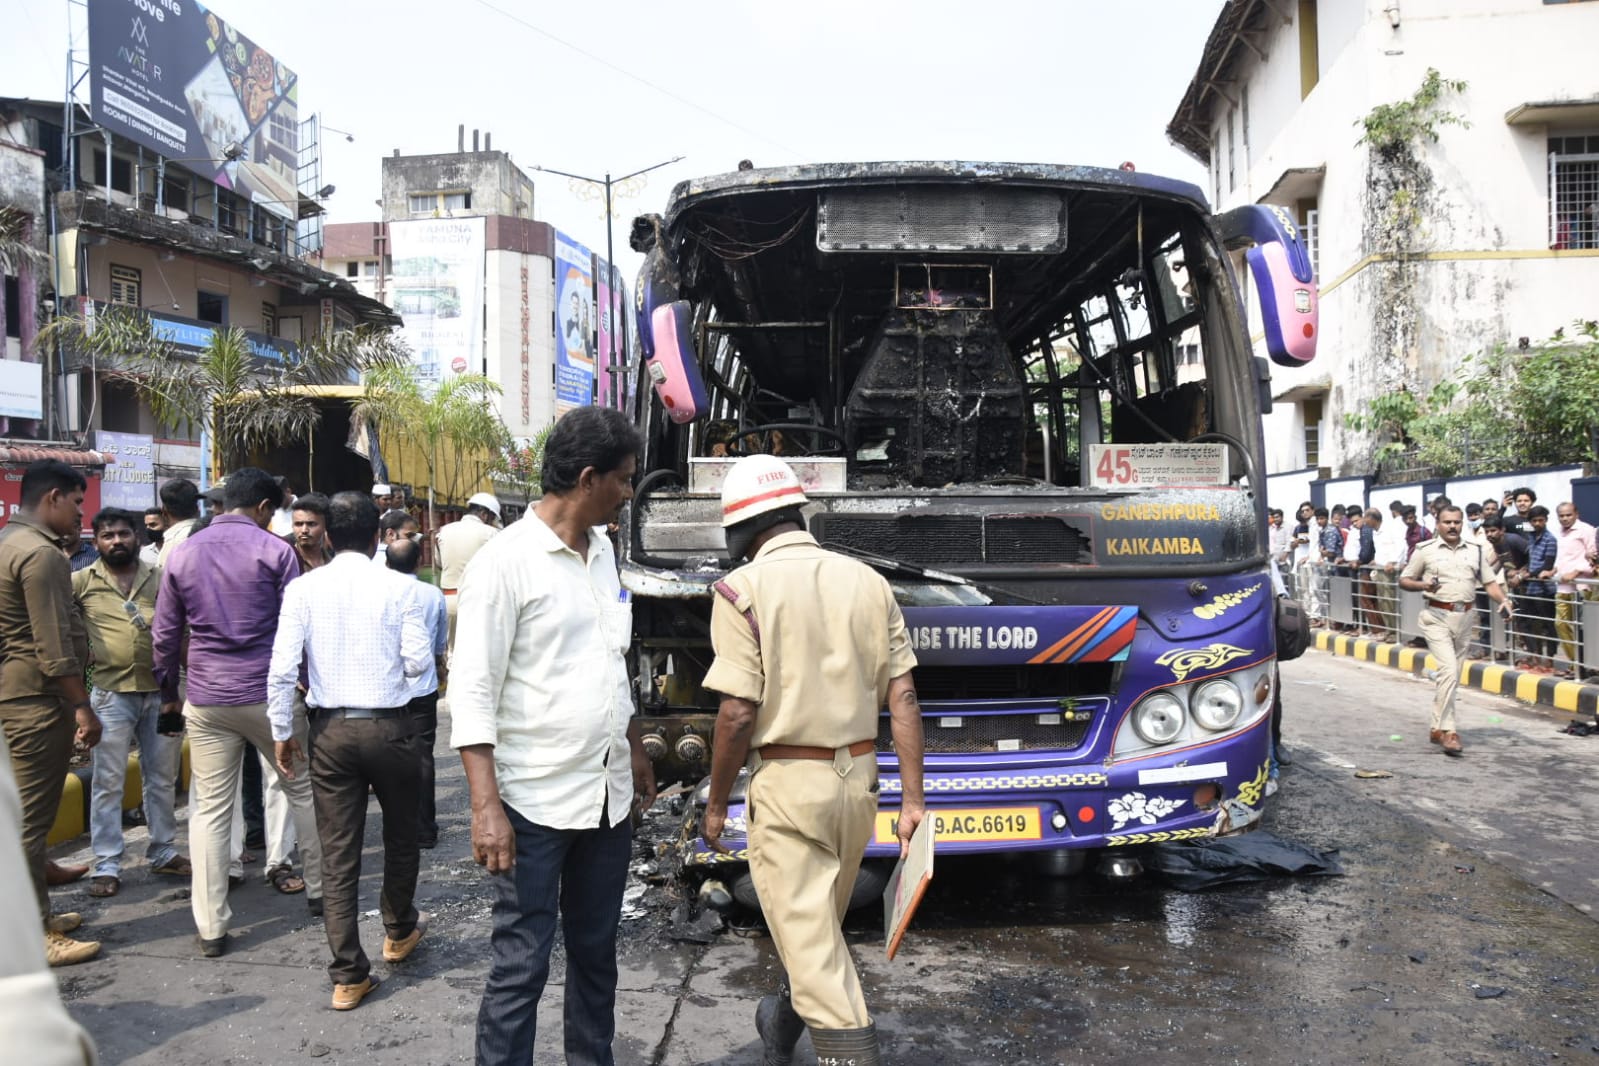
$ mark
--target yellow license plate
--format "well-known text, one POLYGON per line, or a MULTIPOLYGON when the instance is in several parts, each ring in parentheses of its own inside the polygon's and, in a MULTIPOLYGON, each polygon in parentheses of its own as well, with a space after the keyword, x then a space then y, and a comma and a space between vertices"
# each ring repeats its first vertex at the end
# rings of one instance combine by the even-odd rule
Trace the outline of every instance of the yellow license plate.
MULTIPOLYGON (((939 842, 993 842, 1038 840, 1042 837, 1040 809, 1034 807, 1006 807, 1002 808, 940 808, 928 810, 928 816, 936 819, 936 837, 939 842)), ((879 844, 893 843, 897 838, 898 811, 884 811, 877 815, 875 840, 879 844)))

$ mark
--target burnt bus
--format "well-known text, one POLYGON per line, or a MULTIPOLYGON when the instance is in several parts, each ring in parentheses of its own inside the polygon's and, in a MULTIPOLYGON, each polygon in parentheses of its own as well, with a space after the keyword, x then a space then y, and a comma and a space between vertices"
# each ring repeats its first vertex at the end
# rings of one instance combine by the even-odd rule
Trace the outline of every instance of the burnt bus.
MULTIPOLYGON (((711 584, 730 569, 720 528, 720 482, 737 456, 763 450, 790 461, 806 486, 808 526, 822 545, 865 561, 891 581, 915 645, 926 738, 926 796, 942 854, 1041 851, 1055 869, 1078 870, 1097 854, 1108 873, 1132 874, 1138 848, 1246 828, 1265 803, 1274 676, 1274 594, 1267 567, 1261 410, 1269 401, 1269 361, 1252 353, 1235 255, 1248 264, 1270 356, 1291 365, 1314 355, 1317 293, 1297 227, 1282 209, 1252 206, 1214 217, 1197 186, 1129 171, 1066 166, 919 162, 812 166, 740 171, 677 185, 664 215, 636 219, 632 242, 646 257, 635 299, 645 360, 625 398, 646 438, 635 497, 619 531, 621 578, 634 603, 631 659, 649 750, 663 781, 703 781, 718 698, 701 685, 710 661, 711 584)), ((742 868, 743 808, 731 808, 724 856, 706 852, 696 831, 703 786, 686 813, 679 850, 689 876, 725 878, 746 904, 754 891, 742 868)), ((897 767, 885 710, 877 737, 884 800, 857 898, 868 899, 896 848, 897 767)))

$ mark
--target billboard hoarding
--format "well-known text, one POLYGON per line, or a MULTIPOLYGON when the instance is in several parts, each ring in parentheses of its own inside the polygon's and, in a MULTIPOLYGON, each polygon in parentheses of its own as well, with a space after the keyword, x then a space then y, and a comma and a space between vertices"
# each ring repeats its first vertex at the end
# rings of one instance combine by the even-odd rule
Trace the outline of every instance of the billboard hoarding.
MULTIPOLYGON (((21 508, 21 483, 26 463, 0 467, 0 527, 4 527, 21 508)), ((86 477, 87 485, 82 506, 84 534, 89 533, 89 521, 102 508, 101 493, 101 475, 97 470, 82 470, 86 477)))
POLYGON ((555 407, 557 416, 575 407, 593 403, 596 376, 593 255, 590 250, 563 233, 556 231, 554 265, 556 298, 554 321, 556 358, 554 367, 555 407))
POLYGON ((42 364, 15 360, 0 359, 0 416, 12 418, 35 419, 43 418, 42 364))
POLYGON ((197 0, 88 0, 92 119, 101 126, 183 166, 287 219, 296 215, 299 163, 298 78, 292 70, 197 0), (223 159, 228 145, 239 144, 241 153, 235 162, 223 159))
POLYGON ((432 387, 463 373, 483 373, 483 327, 485 240, 485 219, 479 217, 411 220, 389 223, 389 237, 394 280, 389 303, 404 319, 402 334, 410 348, 418 380, 432 387))
POLYGON ((620 269, 610 265, 601 257, 596 257, 595 282, 598 323, 598 394, 602 405, 625 409, 629 395, 632 376, 626 369, 611 369, 613 365, 620 366, 631 361, 630 303, 626 284, 620 269))
POLYGON ((108 466, 103 476, 101 499, 103 506, 123 508, 138 512, 155 505, 154 438, 149 435, 97 431, 95 438, 97 451, 114 458, 115 462, 108 466))

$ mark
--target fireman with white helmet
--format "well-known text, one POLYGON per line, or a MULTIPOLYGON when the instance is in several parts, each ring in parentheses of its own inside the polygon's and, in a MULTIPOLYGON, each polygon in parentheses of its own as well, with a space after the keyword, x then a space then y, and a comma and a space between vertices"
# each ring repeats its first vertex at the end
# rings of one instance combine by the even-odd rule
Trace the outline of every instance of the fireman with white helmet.
POLYGON ((840 925, 876 819, 878 786, 875 746, 880 708, 889 706, 902 786, 898 832, 903 850, 923 814, 921 716, 911 672, 916 663, 899 607, 887 580, 855 559, 823 550, 806 530, 801 508, 808 500, 792 468, 772 455, 741 458, 729 471, 722 490, 723 528, 731 556, 750 561, 716 584, 711 623, 715 660, 703 684, 722 696, 715 733, 710 794, 701 829, 708 846, 721 851, 729 794, 740 767, 749 763, 748 836, 751 874, 792 992, 763 998, 755 1015, 767 1066, 789 1064, 800 1033, 808 1025, 819 1062, 879 1063, 877 1038, 840 925))
POLYGON ((448 626, 448 647, 453 653, 458 605, 457 594, 468 562, 497 531, 501 513, 499 501, 491 493, 477 492, 468 499, 466 513, 460 521, 445 525, 436 533, 441 585, 446 598, 448 626))

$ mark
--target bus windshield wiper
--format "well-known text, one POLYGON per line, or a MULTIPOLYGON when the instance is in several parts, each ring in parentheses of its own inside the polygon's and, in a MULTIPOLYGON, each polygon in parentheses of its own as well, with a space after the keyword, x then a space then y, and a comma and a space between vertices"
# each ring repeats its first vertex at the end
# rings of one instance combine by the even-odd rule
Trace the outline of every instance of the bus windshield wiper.
POLYGON ((935 582, 966 587, 992 598, 1008 598, 1035 605, 1042 605, 1041 601, 1035 600, 1009 590, 1002 590, 949 572, 921 566, 893 558, 878 555, 829 541, 823 541, 819 546, 855 559, 878 570, 912 576, 935 582))

